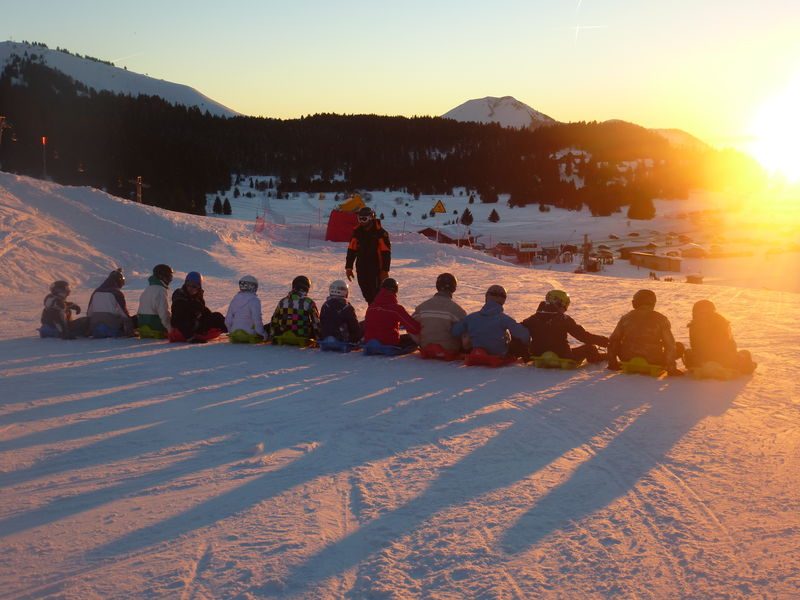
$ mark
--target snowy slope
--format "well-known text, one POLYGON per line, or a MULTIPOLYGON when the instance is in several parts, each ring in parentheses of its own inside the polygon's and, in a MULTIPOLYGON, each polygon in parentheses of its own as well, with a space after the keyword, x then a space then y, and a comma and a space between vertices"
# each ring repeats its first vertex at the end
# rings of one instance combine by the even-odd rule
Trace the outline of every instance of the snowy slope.
POLYGON ((497 123, 504 127, 521 129, 526 128, 532 128, 555 123, 554 119, 509 96, 499 97, 488 97, 470 100, 448 111, 442 117, 464 122, 497 123))
POLYGON ((240 114, 207 97, 189 86, 156 79, 103 63, 79 57, 59 51, 16 42, 0 42, 0 71, 12 56, 36 55, 43 58, 45 64, 96 90, 131 96, 146 95, 158 96, 173 104, 198 107, 202 111, 207 111, 216 116, 232 117, 240 114))
MULTIPOLYGON (((594 368, 556 373, 518 365, 497 370, 424 361, 413 355, 388 359, 265 346, 234 346, 223 342, 197 346, 135 340, 41 340, 33 336, 46 281, 66 272, 76 283, 72 299, 85 307, 92 287, 118 262, 131 274, 125 291, 133 308, 151 265, 166 259, 181 273, 194 268, 205 273, 208 305, 223 309, 246 271, 261 279, 260 295, 267 316, 293 276, 304 271, 316 282, 311 295, 321 300, 326 282, 342 275, 345 245, 322 242, 314 225, 269 225, 265 237, 249 234, 250 222, 197 217, 149 209, 84 188, 70 188, 0 173, 0 540, 0 598, 430 598, 667 598, 792 598, 800 585, 800 493, 798 328, 799 294, 650 282, 681 340, 693 301, 708 296, 732 322, 740 345, 751 349, 760 364, 754 377, 725 382, 628 376, 594 368)), ((573 316, 590 330, 608 334, 642 281, 525 269, 393 231, 394 275, 400 282, 400 301, 411 307, 431 294, 436 273, 449 269, 460 277, 456 298, 468 310, 479 308, 487 284, 502 281, 510 290, 507 313, 523 319, 553 285, 570 291, 573 316)))

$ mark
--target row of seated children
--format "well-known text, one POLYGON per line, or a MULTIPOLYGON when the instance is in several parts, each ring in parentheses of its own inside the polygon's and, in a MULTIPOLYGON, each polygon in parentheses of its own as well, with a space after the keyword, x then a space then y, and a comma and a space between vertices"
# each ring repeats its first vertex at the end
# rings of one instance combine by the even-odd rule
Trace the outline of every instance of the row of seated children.
POLYGON ((588 332, 567 315, 571 297, 562 290, 550 290, 533 315, 519 323, 502 311, 508 294, 500 284, 488 287, 483 308, 469 315, 452 299, 457 287, 456 276, 443 272, 436 280, 436 295, 420 304, 411 315, 398 302, 398 281, 387 277, 361 323, 348 299, 349 287, 344 280, 333 281, 320 314, 314 301, 307 296, 312 286, 308 276, 295 277, 290 292, 278 303, 268 327, 263 326, 257 279, 249 275, 240 278, 239 291, 230 303, 226 317, 208 310, 203 299, 202 276, 196 272, 188 273, 182 286, 174 291, 171 314, 167 302, 167 290, 174 274, 168 265, 157 265, 141 298, 137 317, 129 317, 121 289, 125 282, 120 269, 112 272, 91 297, 87 318, 72 320, 71 312, 80 313, 80 307, 66 300, 70 288, 63 280, 54 283, 46 299, 41 323, 53 325, 63 337, 110 332, 129 336, 137 325, 143 337, 168 337, 172 341, 202 342, 228 330, 233 341, 257 342, 289 332, 304 340, 332 338, 353 344, 370 340, 404 349, 437 346, 452 357, 474 348, 482 348, 492 356, 527 359, 549 351, 564 359, 596 363, 607 359, 609 369, 620 369, 620 362, 642 356, 649 364, 660 365, 671 375, 682 374, 675 363, 680 357, 690 369, 711 361, 740 372, 749 373, 756 367, 748 351, 738 351, 729 324, 708 299, 696 302, 689 328, 691 348, 686 350, 673 336, 668 318, 655 310, 656 294, 650 290, 640 290, 632 297, 633 310, 622 316, 610 338, 588 332), (571 348, 568 335, 584 344, 571 348), (401 324, 408 333, 400 335, 401 324))

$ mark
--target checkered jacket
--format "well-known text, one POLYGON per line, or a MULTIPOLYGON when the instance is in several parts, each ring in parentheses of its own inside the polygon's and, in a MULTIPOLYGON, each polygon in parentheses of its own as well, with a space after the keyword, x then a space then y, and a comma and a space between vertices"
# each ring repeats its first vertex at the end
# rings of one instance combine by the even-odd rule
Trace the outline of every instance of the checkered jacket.
POLYGON ((300 337, 312 339, 319 338, 319 314, 317 306, 313 300, 297 292, 293 291, 284 298, 280 300, 273 314, 270 324, 270 336, 274 337, 289 331, 300 337))

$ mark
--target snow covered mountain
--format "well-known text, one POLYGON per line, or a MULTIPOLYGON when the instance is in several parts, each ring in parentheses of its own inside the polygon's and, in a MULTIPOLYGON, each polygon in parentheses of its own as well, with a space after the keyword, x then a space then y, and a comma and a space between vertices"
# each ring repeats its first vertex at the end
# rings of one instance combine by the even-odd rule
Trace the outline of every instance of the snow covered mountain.
POLYGON ((442 117, 464 122, 497 123, 504 127, 521 129, 526 128, 534 129, 541 126, 553 124, 557 121, 510 96, 498 97, 488 97, 470 100, 445 113, 442 117))
POLYGON ((173 104, 197 107, 214 115, 228 117, 238 116, 239 114, 188 86, 157 79, 116 67, 110 64, 31 44, 7 41, 0 43, 0 71, 13 56, 30 57, 36 56, 45 64, 96 90, 134 96, 141 95, 157 96, 173 104))
POLYGON ((657 128, 651 130, 668 140, 672 146, 700 150, 709 148, 705 142, 691 134, 683 130, 674 128, 657 128))

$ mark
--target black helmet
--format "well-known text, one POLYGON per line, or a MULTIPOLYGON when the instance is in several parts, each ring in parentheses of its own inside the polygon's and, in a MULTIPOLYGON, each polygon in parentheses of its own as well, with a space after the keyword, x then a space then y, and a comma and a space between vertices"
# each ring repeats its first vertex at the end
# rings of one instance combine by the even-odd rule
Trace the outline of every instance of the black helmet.
POLYGON ((58 295, 68 296, 71 292, 68 282, 63 280, 57 280, 51 284, 50 289, 50 293, 58 295))
POLYGON ((656 303, 656 294, 652 290, 646 289, 641 289, 634 294, 632 301, 633 307, 636 308, 643 306, 650 306, 654 307, 656 303))
POLYGON ((163 264, 157 264, 153 269, 152 274, 166 285, 169 285, 173 279, 174 274, 173 270, 169 265, 163 264))
POLYGON ((381 282, 381 288, 388 290, 396 295, 399 291, 399 287, 397 282, 394 278, 388 277, 381 282))
POLYGON ((486 299, 492 298, 496 302, 501 305, 505 303, 507 296, 507 292, 504 287, 500 285, 495 284, 490 286, 487 290, 485 295, 486 299))
POLYGON ((454 293, 457 287, 457 281, 456 277, 452 274, 447 272, 439 275, 436 280, 436 287, 437 291, 441 292, 454 293))
POLYGON ((309 278, 303 275, 294 278, 292 282, 292 291, 303 292, 308 293, 311 287, 311 283, 309 278))
POLYGON ((125 278, 121 267, 113 271, 109 274, 109 278, 110 282, 115 284, 120 288, 124 286, 125 282, 125 278))

